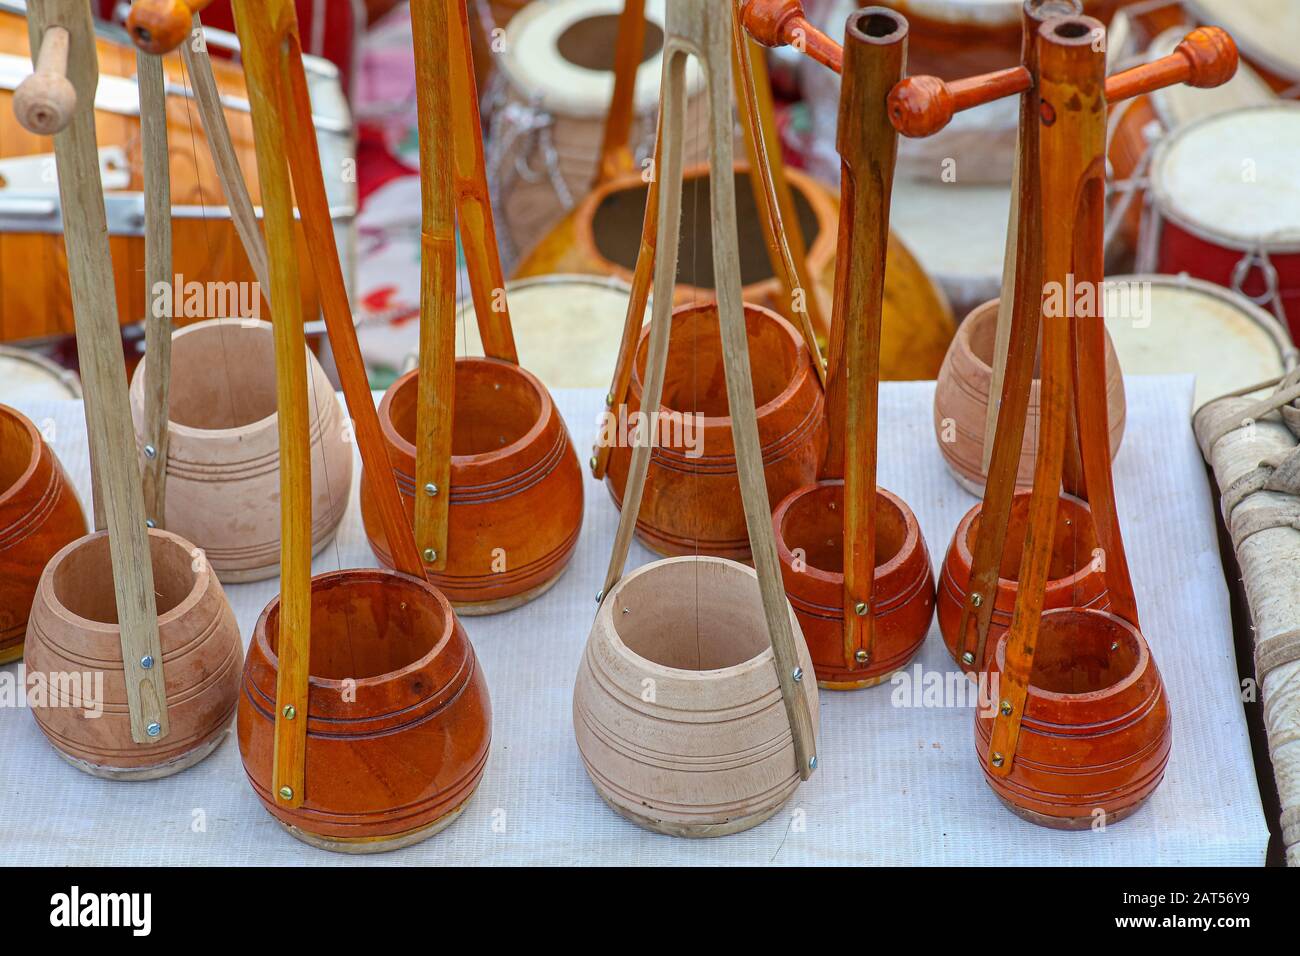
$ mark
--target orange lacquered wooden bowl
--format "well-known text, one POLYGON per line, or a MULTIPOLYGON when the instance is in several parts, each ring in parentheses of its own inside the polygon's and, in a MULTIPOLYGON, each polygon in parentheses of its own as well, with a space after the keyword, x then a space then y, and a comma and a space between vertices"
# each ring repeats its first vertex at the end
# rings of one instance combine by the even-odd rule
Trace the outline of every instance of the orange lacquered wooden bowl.
MULTIPOLYGON (((586 196, 569 214, 516 268, 515 277, 568 273, 616 276, 631 284, 636 263, 648 184, 637 174, 612 179, 586 196)), ((947 301, 899 237, 891 233, 885 284, 881 352, 881 377, 888 380, 919 380, 935 378, 956 327, 947 301)), ((683 221, 675 304, 682 305, 714 298, 707 165, 688 168, 684 174, 682 209, 683 221)), ((795 322, 800 321, 771 268, 747 166, 737 163, 733 169, 743 300, 772 310, 795 322)), ((839 198, 826 186, 795 169, 786 171, 807 248, 808 273, 821 289, 823 302, 832 302, 839 217, 839 198)))
MULTIPOLYGON (((1087 503, 1075 497, 1062 494, 1059 501, 1053 554, 1044 606, 1048 608, 1078 607, 1105 610, 1109 608, 1109 595, 1096 550, 1098 546, 1087 503)), ((982 504, 976 505, 961 519, 945 557, 938 586, 938 616, 942 635, 949 654, 970 673, 977 669, 974 665, 961 662, 957 653, 961 613, 967 597, 982 504)), ((1026 533, 1030 493, 1024 490, 1013 497, 986 651, 988 656, 1009 628, 1016 600, 1019 565, 1026 533)))
POLYGON ((87 708, 51 692, 44 706, 31 706, 38 724, 60 756, 84 772, 110 779, 153 779, 174 774, 204 759, 225 739, 235 710, 242 659, 242 641, 235 615, 211 566, 195 557, 193 545, 178 536, 162 530, 148 530, 167 705, 168 733, 155 743, 142 745, 132 740, 115 595, 107 532, 99 532, 74 540, 51 559, 42 576, 28 626, 24 658, 29 684, 35 675, 46 675, 51 682, 61 675, 89 676, 102 706, 87 708))
MULTIPOLYGON (((552 586, 566 568, 576 545, 583 514, 583 474, 569 434, 547 390, 534 375, 512 363, 483 358, 461 358, 456 360, 450 495, 446 565, 442 570, 429 569, 429 581, 447 596, 461 615, 497 613, 526 603, 552 586)), ((408 516, 414 517, 415 478, 416 371, 409 372, 392 385, 381 402, 379 416, 389 455, 408 516)), ((372 549, 385 565, 391 566, 388 544, 364 478, 361 487, 361 514, 372 549)))
POLYGON ((65 545, 87 533, 86 518, 64 469, 33 423, 18 411, 0 404, 0 665, 21 658, 28 619, 40 577, 49 559, 65 545))
MULTIPOLYGON (((660 441, 652 454, 636 529, 638 537, 651 549, 665 556, 702 554, 747 561, 751 553, 741 498, 724 372, 716 304, 678 306, 673 315, 661 409, 660 441)), ((814 481, 827 444, 823 394, 807 349, 793 326, 770 310, 747 303, 745 314, 765 477, 771 506, 798 488, 814 481)), ((618 440, 610 455, 606 483, 617 505, 621 506, 633 449, 631 440, 618 440)), ((649 337, 648 325, 639 340, 627 401, 626 420, 634 423, 640 411, 649 337)))
POLYGON ((772 517, 786 593, 799 622, 812 657, 819 685, 831 690, 850 690, 877 685, 908 663, 921 646, 928 631, 935 609, 935 582, 926 544, 915 516, 899 497, 877 487, 876 518, 876 562, 872 598, 873 649, 868 661, 846 661, 843 647, 844 597, 843 556, 843 481, 823 481, 794 491, 779 504, 772 517))
MULTIPOLYGON (((1170 752, 1172 730, 1165 687, 1144 637, 1123 619, 1104 611, 1067 608, 1044 611, 1039 628, 1033 669, 1012 771, 1005 778, 991 774, 987 761, 994 713, 977 710, 975 736, 987 782, 1001 801, 1018 816, 1044 827, 1077 830, 1118 822, 1136 811, 1161 782, 1170 752)), ((991 658, 991 679, 999 677, 1005 662, 1005 637, 991 658)))
POLYGON ((485 679, 469 641, 447 600, 427 583, 394 571, 367 568, 316 575, 311 582, 311 672, 308 697, 304 805, 289 810, 276 804, 271 794, 280 597, 268 604, 255 627, 244 670, 237 725, 244 768, 262 804, 292 835, 315 846, 340 852, 365 853, 389 850, 424 840, 452 822, 470 799, 483 773, 489 752, 490 706, 485 679))

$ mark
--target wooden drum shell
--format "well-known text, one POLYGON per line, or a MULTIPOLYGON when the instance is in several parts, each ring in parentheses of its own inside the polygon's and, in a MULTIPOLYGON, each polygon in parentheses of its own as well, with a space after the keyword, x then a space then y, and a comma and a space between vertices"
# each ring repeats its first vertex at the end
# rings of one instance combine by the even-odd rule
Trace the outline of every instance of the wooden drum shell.
POLYGON ((800 537, 819 534, 804 507, 822 511, 828 533, 819 535, 828 547, 843 549, 842 481, 823 481, 790 494, 774 511, 773 521, 785 590, 798 619, 822 689, 849 690, 877 685, 905 666, 919 650, 929 630, 935 607, 935 583, 928 550, 915 516, 901 499, 884 489, 877 488, 877 527, 893 526, 890 532, 877 534, 878 543, 895 534, 902 540, 895 552, 877 557, 872 596, 872 626, 875 631, 870 662, 862 665, 848 664, 844 658, 844 580, 842 570, 819 567, 800 537), (798 562, 793 551, 797 546, 805 552, 798 562), (801 532, 795 522, 806 523, 801 532))
MULTIPOLYGON (((164 526, 202 549, 220 579, 227 583, 257 581, 280 573, 280 490, 278 416, 275 412, 273 346, 270 323, 211 319, 173 332, 173 380, 171 391, 164 526), (269 413, 231 427, 199 427, 174 420, 182 404, 202 415, 219 414, 229 408, 233 417, 256 404, 258 397, 269 401, 269 413), (202 350, 211 369, 184 370, 184 350, 202 350)), ((347 508, 352 479, 353 445, 345 436, 344 417, 331 383, 315 355, 308 350, 312 493, 313 553, 320 553, 333 538, 347 508)), ((138 365, 129 390, 139 455, 143 463, 146 360, 138 365)))

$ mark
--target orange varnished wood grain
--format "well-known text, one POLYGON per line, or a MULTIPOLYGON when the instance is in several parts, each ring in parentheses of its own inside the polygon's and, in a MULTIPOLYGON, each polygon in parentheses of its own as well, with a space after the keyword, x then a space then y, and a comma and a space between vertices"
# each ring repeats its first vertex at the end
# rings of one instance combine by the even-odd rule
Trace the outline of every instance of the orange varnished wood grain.
POLYGON ((40 575, 51 557, 65 545, 87 533, 86 519, 72 486, 59 461, 34 424, 18 411, 0 404, 0 664, 22 657, 24 635, 40 575))
MULTIPOLYGON (((464 614, 494 613, 521 604, 553 585, 572 558, 583 516, 583 476, 567 430, 547 390, 535 376, 515 364, 495 359, 467 357, 458 359, 455 368, 455 405, 452 425, 447 560, 440 568, 428 567, 429 578, 464 614)), ((409 520, 414 516, 414 495, 425 492, 415 484, 416 371, 399 379, 385 394, 379 412, 387 451, 409 520)), ((367 482, 362 484, 361 513, 372 549, 384 564, 392 564, 388 541, 367 482)))
POLYGON ((272 796, 271 777, 280 604, 277 598, 264 610, 254 630, 243 678, 237 729, 246 774, 264 807, 296 835, 336 850, 356 852, 388 848, 437 831, 469 800, 487 764, 491 713, 485 678, 465 633, 445 598, 426 582, 392 571, 373 569, 323 573, 312 580, 311 675, 305 720, 309 785, 302 806, 287 809, 272 796))
MULTIPOLYGON (((649 548, 667 556, 702 554, 745 560, 750 554, 726 393, 716 304, 681 305, 673 312, 667 371, 661 404, 668 421, 702 415, 702 428, 695 434, 670 435, 654 449, 636 526, 638 536, 649 548)), ((792 491, 815 480, 826 442, 823 394, 807 350, 792 324, 763 307, 746 304, 745 315, 766 481, 771 507, 792 491)), ((606 483, 616 502, 621 505, 632 457, 631 441, 620 441, 611 454, 606 483)), ((641 406, 649 344, 649 327, 641 335, 627 401, 627 421, 635 422, 641 406)))

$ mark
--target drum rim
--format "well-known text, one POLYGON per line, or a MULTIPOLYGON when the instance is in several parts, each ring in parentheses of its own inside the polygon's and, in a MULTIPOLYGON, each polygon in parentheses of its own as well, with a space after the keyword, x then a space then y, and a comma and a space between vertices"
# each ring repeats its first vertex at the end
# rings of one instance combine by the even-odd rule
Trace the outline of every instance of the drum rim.
POLYGON ((1269 103, 1207 115, 1185 124, 1172 131, 1157 144, 1151 162, 1151 186, 1149 191, 1154 205, 1162 217, 1195 237, 1214 245, 1242 252, 1264 251, 1273 254, 1300 253, 1300 235, 1292 239, 1242 238, 1217 231, 1214 227, 1192 219, 1178 207, 1167 191, 1160 173, 1174 148, 1202 127, 1232 117, 1258 112, 1279 110, 1292 113, 1300 120, 1300 102, 1280 101, 1269 103))
POLYGON ((50 373, 71 393, 66 400, 80 400, 83 396, 79 376, 71 370, 63 367, 48 357, 31 350, 0 343, 0 357, 10 357, 38 367, 50 373))
POLYGON ((1284 374, 1300 365, 1300 349, 1293 340, 1289 331, 1275 315, 1241 294, 1218 284, 1185 274, 1153 273, 1132 273, 1106 277, 1106 283, 1132 282, 1147 283, 1169 289, 1198 293, 1234 307, 1263 331, 1278 349, 1284 374))
POLYGON ((1293 82, 1300 83, 1300 63, 1279 60, 1273 52, 1262 48, 1250 38, 1239 35, 1239 31, 1230 24, 1224 22, 1224 9, 1211 10, 1211 5, 1200 0, 1183 0, 1185 7, 1200 22, 1221 27, 1230 31, 1237 46, 1245 58, 1259 64, 1267 70, 1293 82))
MULTIPOLYGON (((500 59, 499 67, 513 94, 542 111, 567 118, 602 119, 608 111, 609 98, 596 97, 588 102, 579 102, 572 92, 556 90, 553 85, 542 87, 538 77, 522 69, 517 62, 515 52, 526 45, 519 38, 530 29, 546 29, 544 36, 554 47, 554 41, 579 20, 594 16, 617 15, 623 7, 617 0, 558 0, 550 3, 531 3, 514 16, 506 27, 507 51, 500 59)), ((659 78, 662 72, 662 49, 641 64, 638 68, 634 109, 636 116, 645 115, 657 109, 659 78), (642 82, 648 78, 654 83, 642 82)), ((704 76, 693 59, 688 65, 686 77, 688 95, 694 96, 703 90, 704 76)), ((661 29, 665 29, 664 0, 647 0, 645 15, 661 29)), ((555 56, 568 70, 609 77, 612 91, 612 71, 593 71, 566 62, 556 52, 555 56)))
POLYGON ((905 16, 922 18, 952 26, 1002 28, 1020 25, 1023 3, 1018 0, 966 0, 966 2, 954 3, 950 0, 893 0, 889 5, 905 16), (966 15, 958 16, 959 12, 966 15))

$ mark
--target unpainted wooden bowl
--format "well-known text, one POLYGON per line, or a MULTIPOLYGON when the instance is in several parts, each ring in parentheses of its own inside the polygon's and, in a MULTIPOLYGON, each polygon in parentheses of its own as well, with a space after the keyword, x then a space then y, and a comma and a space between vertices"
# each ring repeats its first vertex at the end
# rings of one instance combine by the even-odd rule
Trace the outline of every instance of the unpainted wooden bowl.
MULTIPOLYGON (((598 794, 618 813, 642 827, 665 834, 690 837, 722 836, 751 828, 773 816, 801 783, 793 739, 780 691, 755 571, 725 558, 680 558, 656 561, 627 574, 605 597, 591 631, 574 687, 573 718, 579 752, 598 794)), ((812 662, 792 610, 790 619, 802 670, 811 674, 812 662)), ((799 682, 816 730, 819 717, 817 688, 811 679, 799 682)))
MULTIPOLYGON (((227 583, 257 581, 278 575, 280 551, 280 463, 273 332, 269 322, 247 319, 212 319, 183 327, 173 332, 164 526, 202 549, 221 580, 227 583)), ((334 538, 350 498, 353 456, 344 417, 329 379, 315 356, 308 350, 313 553, 320 553, 334 538)), ((141 462, 146 452, 144 439, 146 360, 137 365, 130 388, 131 408, 141 462)))
POLYGON ((156 779, 182 771, 207 757, 227 735, 235 709, 243 653, 242 640, 235 616, 215 574, 190 543, 168 531, 148 529, 170 732, 155 743, 143 745, 132 741, 107 531, 77 538, 53 556, 41 578, 27 631, 25 661, 29 689, 36 680, 52 688, 42 705, 30 704, 37 723, 61 757, 86 773, 110 779, 156 779))

